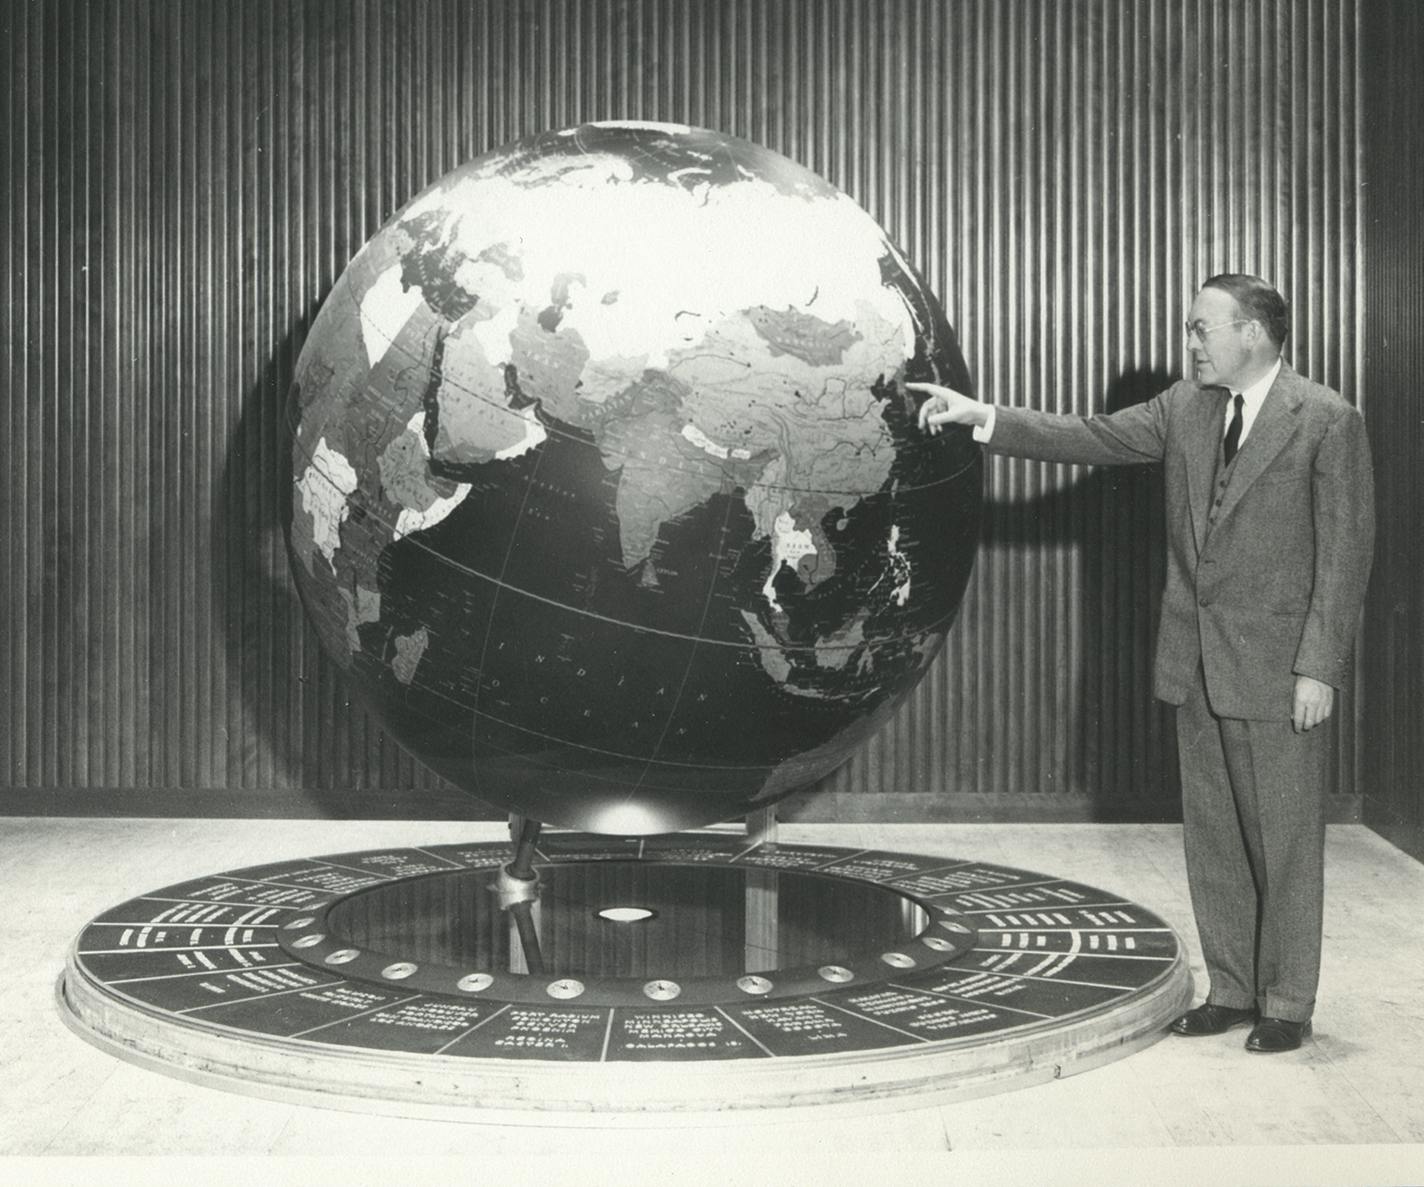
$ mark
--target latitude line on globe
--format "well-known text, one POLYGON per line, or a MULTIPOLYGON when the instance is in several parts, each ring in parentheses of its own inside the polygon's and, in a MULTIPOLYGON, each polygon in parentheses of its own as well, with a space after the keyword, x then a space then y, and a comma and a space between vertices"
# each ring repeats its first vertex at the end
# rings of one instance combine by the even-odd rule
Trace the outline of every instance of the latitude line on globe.
MULTIPOLYGON (((695 636, 648 626, 612 617, 579 607, 571 606, 511 584, 499 578, 469 567, 430 548, 419 540, 419 532, 402 537, 432 556, 438 557, 452 568, 489 583, 505 591, 515 593, 568 613, 585 617, 632 631, 685 641, 706 643, 710 645, 743 648, 757 646, 753 643, 714 639, 699 639, 695 636)), ((859 645, 791 645, 779 649, 794 652, 855 651, 859 645)), ((921 633, 925 635, 936 633, 952 624, 958 613, 957 609, 953 612, 927 625, 921 633)), ((501 571, 507 569, 508 561, 507 556, 501 571)), ((517 535, 517 521, 512 538, 517 535)))

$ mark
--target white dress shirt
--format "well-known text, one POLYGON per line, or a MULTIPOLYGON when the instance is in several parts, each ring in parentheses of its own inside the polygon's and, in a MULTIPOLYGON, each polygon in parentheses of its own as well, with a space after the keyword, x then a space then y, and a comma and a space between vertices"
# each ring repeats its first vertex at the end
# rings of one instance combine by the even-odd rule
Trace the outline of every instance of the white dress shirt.
POLYGON ((1239 392, 1231 390, 1232 399, 1228 404, 1223 421, 1222 434, 1224 440, 1234 413, 1234 395, 1239 394, 1243 397, 1242 416, 1242 430, 1238 444, 1238 448, 1245 442, 1268 393, 1282 366, 1279 357, 1272 367, 1260 380, 1239 392))

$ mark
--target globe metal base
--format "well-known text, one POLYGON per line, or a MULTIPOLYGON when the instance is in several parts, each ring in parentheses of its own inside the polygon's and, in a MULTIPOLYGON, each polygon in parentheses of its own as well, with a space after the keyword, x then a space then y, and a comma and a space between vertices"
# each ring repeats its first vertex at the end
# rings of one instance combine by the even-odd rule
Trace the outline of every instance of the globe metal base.
POLYGON ((150 893, 106 911, 78 935, 57 991, 65 1021, 86 1039, 127 1060, 200 1083, 277 1099, 342 1108, 481 1122, 562 1125, 737 1123, 786 1119, 807 1111, 914 1107, 1014 1088, 1086 1070, 1153 1043, 1190 1000, 1191 982, 1181 944, 1163 920, 1116 895, 1059 878, 963 859, 750 841, 721 833, 632 838, 547 833, 538 847, 539 901, 500 905, 497 874, 511 859, 509 844, 452 845, 343 854, 229 871, 150 893))

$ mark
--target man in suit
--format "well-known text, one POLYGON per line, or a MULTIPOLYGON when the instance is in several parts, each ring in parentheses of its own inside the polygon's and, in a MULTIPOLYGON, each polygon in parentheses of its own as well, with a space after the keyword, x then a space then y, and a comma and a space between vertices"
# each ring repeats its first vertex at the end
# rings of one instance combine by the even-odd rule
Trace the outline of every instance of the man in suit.
POLYGON ((1087 464, 1164 463, 1168 558, 1155 658, 1154 694, 1176 707, 1188 880, 1210 984, 1206 1001, 1171 1023, 1173 1034, 1201 1037, 1251 1022, 1246 1048, 1254 1053, 1293 1050, 1309 1034, 1318 978, 1322 913, 1326 739, 1319 727, 1330 715, 1347 672, 1372 556, 1374 522, 1372 472, 1363 419, 1340 395, 1297 374, 1280 356, 1289 328, 1287 305, 1276 289, 1257 277, 1229 273, 1208 280, 1193 301, 1185 330, 1195 373, 1148 402, 1085 419, 985 404, 935 384, 907 384, 928 394, 918 413, 921 427, 935 433, 948 423, 968 425, 989 451, 1047 461, 1087 464))

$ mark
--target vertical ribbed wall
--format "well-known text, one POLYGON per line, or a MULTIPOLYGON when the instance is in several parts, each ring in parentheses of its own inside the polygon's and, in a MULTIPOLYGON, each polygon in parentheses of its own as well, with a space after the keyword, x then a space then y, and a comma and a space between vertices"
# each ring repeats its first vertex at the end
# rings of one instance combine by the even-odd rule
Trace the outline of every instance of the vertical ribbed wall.
MULTIPOLYGON (((1356 399, 1360 388, 1356 347, 1358 186, 1354 4, 1347 3, 1144 3, 991 3, 948 7, 926 74, 944 81, 923 104, 927 148, 924 173, 903 161, 904 184, 923 193, 943 221, 924 242, 872 205, 925 263, 963 342, 982 397, 1060 412, 1095 412, 1143 400, 1165 387, 1183 366, 1182 320, 1198 283, 1218 271, 1265 275, 1287 294, 1296 316, 1287 356, 1298 370, 1356 399)), ((828 784, 844 813, 857 792, 929 793, 895 806, 911 815, 1145 816, 1177 812, 1172 717, 1151 699, 1150 659, 1163 563, 1162 484, 1156 471, 1085 469, 995 458, 985 547, 948 655, 900 717, 828 784), (974 797, 945 803, 943 787, 974 797)), ((1337 818, 1353 811, 1355 721, 1348 695, 1337 711, 1337 818)))
MULTIPOLYGON (((1196 282, 1217 270, 1250 270, 1275 279, 1298 309, 1290 355, 1298 368, 1356 398, 1356 24, 1352 0, 1266 2, 943 0, 508 0, 496 3, 50 3, 1 12, 0 144, 6 444, 0 776, 1 810, 418 811, 440 787, 353 707, 293 602, 280 538, 282 402, 304 331, 343 265, 401 203, 455 164, 529 132, 597 118, 651 118, 705 125, 759 141, 822 173, 877 216, 942 296, 983 395, 1036 407, 1083 412, 1150 396, 1183 363, 1178 325, 1196 282)), ((820 814, 1074 816, 1172 813, 1170 731, 1149 693, 1150 648, 1162 550, 1158 477, 995 461, 985 548, 947 654, 894 722, 802 811, 820 814)), ((1353 793, 1354 718, 1345 704, 1338 790, 1353 793)))
POLYGON ((1365 822, 1424 861, 1424 632, 1424 471, 1424 396, 1419 387, 1424 368, 1424 229, 1418 212, 1424 188, 1424 163, 1418 150, 1424 122, 1424 82, 1418 63, 1424 40, 1424 7, 1411 0, 1375 0, 1362 9, 1361 57, 1367 71, 1364 113, 1364 257, 1369 279, 1364 308, 1363 369, 1376 474, 1379 527, 1375 569, 1367 603, 1364 640, 1361 784, 1365 822))

